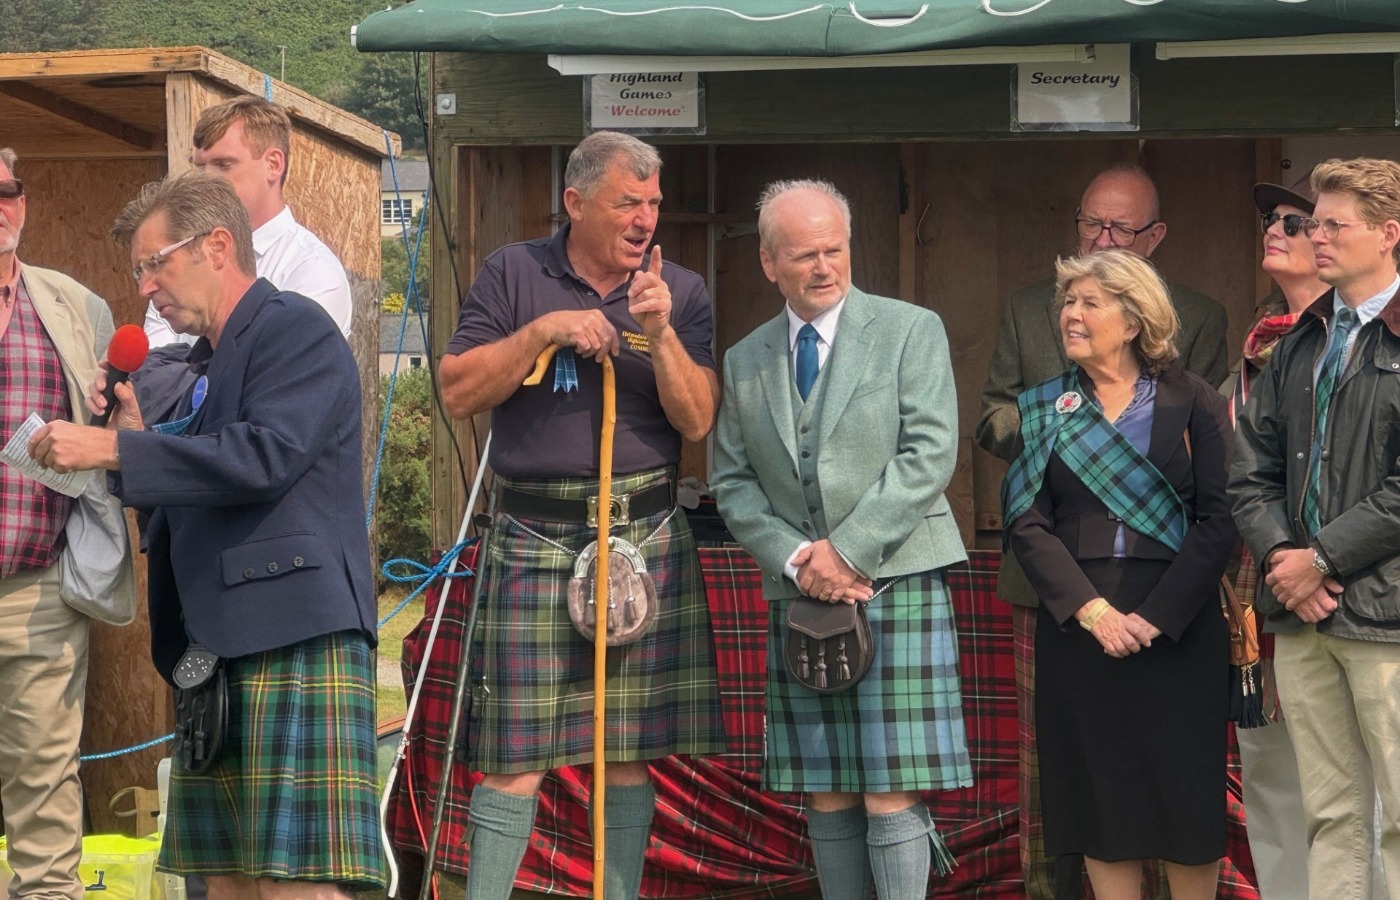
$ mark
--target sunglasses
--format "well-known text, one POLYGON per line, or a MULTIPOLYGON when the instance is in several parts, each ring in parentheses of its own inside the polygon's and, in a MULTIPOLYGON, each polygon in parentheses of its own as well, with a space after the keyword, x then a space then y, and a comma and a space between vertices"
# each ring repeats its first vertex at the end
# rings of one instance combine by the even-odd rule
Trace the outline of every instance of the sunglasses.
POLYGON ((1288 237, 1294 237, 1302 230, 1304 222, 1308 220, 1306 216, 1295 214, 1282 215, 1275 211, 1265 214, 1261 214, 1260 222, 1261 232, 1266 233, 1276 223, 1282 221, 1284 234, 1288 237))
POLYGON ((24 192, 22 181, 18 179, 9 179, 7 180, 0 180, 0 199, 7 200, 12 200, 22 196, 24 192))

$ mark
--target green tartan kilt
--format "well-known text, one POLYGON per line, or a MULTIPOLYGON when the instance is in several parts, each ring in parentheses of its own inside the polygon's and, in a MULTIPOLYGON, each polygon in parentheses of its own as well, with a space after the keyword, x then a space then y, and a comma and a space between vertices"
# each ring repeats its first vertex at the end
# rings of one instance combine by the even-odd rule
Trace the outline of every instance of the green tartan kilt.
POLYGON ((358 632, 342 631, 259 654, 225 660, 229 695, 229 729, 223 751, 207 775, 191 775, 175 760, 171 777, 167 820, 158 869, 180 875, 224 875, 340 883, 360 889, 383 887, 385 879, 377 800, 375 686, 373 656, 366 637, 358 632))
POLYGON ((788 677, 782 654, 788 601, 770 602, 767 690, 768 740, 763 773, 765 789, 783 792, 884 792, 953 789, 972 785, 972 773, 964 726, 958 665, 958 651, 950 596, 942 569, 903 577, 866 606, 876 653, 870 671, 852 690, 820 695, 788 677))
MULTIPOLYGON (((596 528, 497 515, 488 538, 482 592, 471 662, 472 696, 467 757, 475 770, 498 775, 540 771, 592 761, 594 689, 593 645, 573 628, 566 606, 567 583, 574 573, 575 556, 596 539, 596 528)), ((635 643, 608 648, 605 710, 607 761, 640 761, 676 754, 705 755, 726 752, 712 630, 697 550, 684 512, 679 509, 614 528, 612 535, 637 545, 655 582, 659 610, 653 628, 635 643)), ((576 499, 597 493, 597 479, 572 478, 543 481, 500 480, 516 490, 576 499)), ((653 471, 613 479, 613 494, 629 493, 656 480, 663 472, 653 471)))

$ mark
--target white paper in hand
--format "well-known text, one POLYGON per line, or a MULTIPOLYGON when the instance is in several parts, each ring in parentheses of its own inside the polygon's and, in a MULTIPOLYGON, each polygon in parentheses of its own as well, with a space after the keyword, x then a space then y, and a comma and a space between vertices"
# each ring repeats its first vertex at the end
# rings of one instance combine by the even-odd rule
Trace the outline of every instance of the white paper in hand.
POLYGON ((46 423, 35 413, 31 413, 0 451, 0 460, 9 465, 24 475, 56 491, 75 498, 83 493, 93 476, 92 470, 64 473, 58 473, 41 465, 29 456, 28 445, 30 437, 46 423))

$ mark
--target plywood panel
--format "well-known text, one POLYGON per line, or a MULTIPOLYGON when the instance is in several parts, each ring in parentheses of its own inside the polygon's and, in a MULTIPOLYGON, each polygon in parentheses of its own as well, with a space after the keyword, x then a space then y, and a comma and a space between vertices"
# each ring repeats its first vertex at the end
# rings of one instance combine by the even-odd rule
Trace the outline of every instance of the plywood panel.
POLYGON ((1147 141, 1143 161, 1158 183, 1163 219, 1170 227, 1166 238, 1152 258, 1167 278, 1186 284, 1222 302, 1230 316, 1227 345, 1233 357, 1238 355, 1256 303, 1256 274, 1258 256, 1257 215, 1251 188, 1256 176, 1255 143, 1250 139, 1147 141))
POLYGON ((74 161, 44 160, 29 161, 22 157, 17 166, 28 196, 28 213, 20 254, 24 261, 65 272, 108 300, 117 324, 141 322, 146 303, 138 297, 130 275, 129 255, 107 233, 120 211, 146 182, 162 177, 163 161, 154 158, 74 161))

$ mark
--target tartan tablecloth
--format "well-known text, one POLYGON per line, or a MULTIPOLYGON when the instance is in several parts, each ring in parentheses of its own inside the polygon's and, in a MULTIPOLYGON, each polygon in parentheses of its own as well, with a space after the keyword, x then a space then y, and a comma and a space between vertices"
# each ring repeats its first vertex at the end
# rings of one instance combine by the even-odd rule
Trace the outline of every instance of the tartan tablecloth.
MULTIPOLYGON (((763 758, 766 613, 758 568, 743 550, 725 547, 700 549, 715 637, 729 753, 705 759, 671 757, 651 764, 659 802, 642 890, 644 897, 815 897, 816 886, 798 796, 762 793, 759 774, 763 758)), ((1009 607, 993 597, 1000 554, 979 551, 949 572, 959 643, 965 720, 975 780, 972 788, 928 794, 931 811, 958 865, 950 877, 931 881, 929 897, 1021 898, 1017 837, 1017 721, 1009 607)), ((422 854, 438 787, 470 590, 465 578, 452 585, 429 665, 407 755, 388 814, 389 833, 397 847, 422 854)), ((516 884, 522 889, 588 897, 592 875, 587 772, 569 768, 549 775, 542 786, 536 826, 516 884)), ((1257 900, 1239 800, 1239 770, 1232 739, 1229 778, 1229 848, 1218 897, 1257 900)), ((478 778, 459 765, 453 771, 439 847, 441 867, 464 872, 468 858, 462 843, 469 793, 478 778)), ((424 619, 404 640, 404 676, 409 688, 423 656, 439 590, 432 589, 424 619)))

